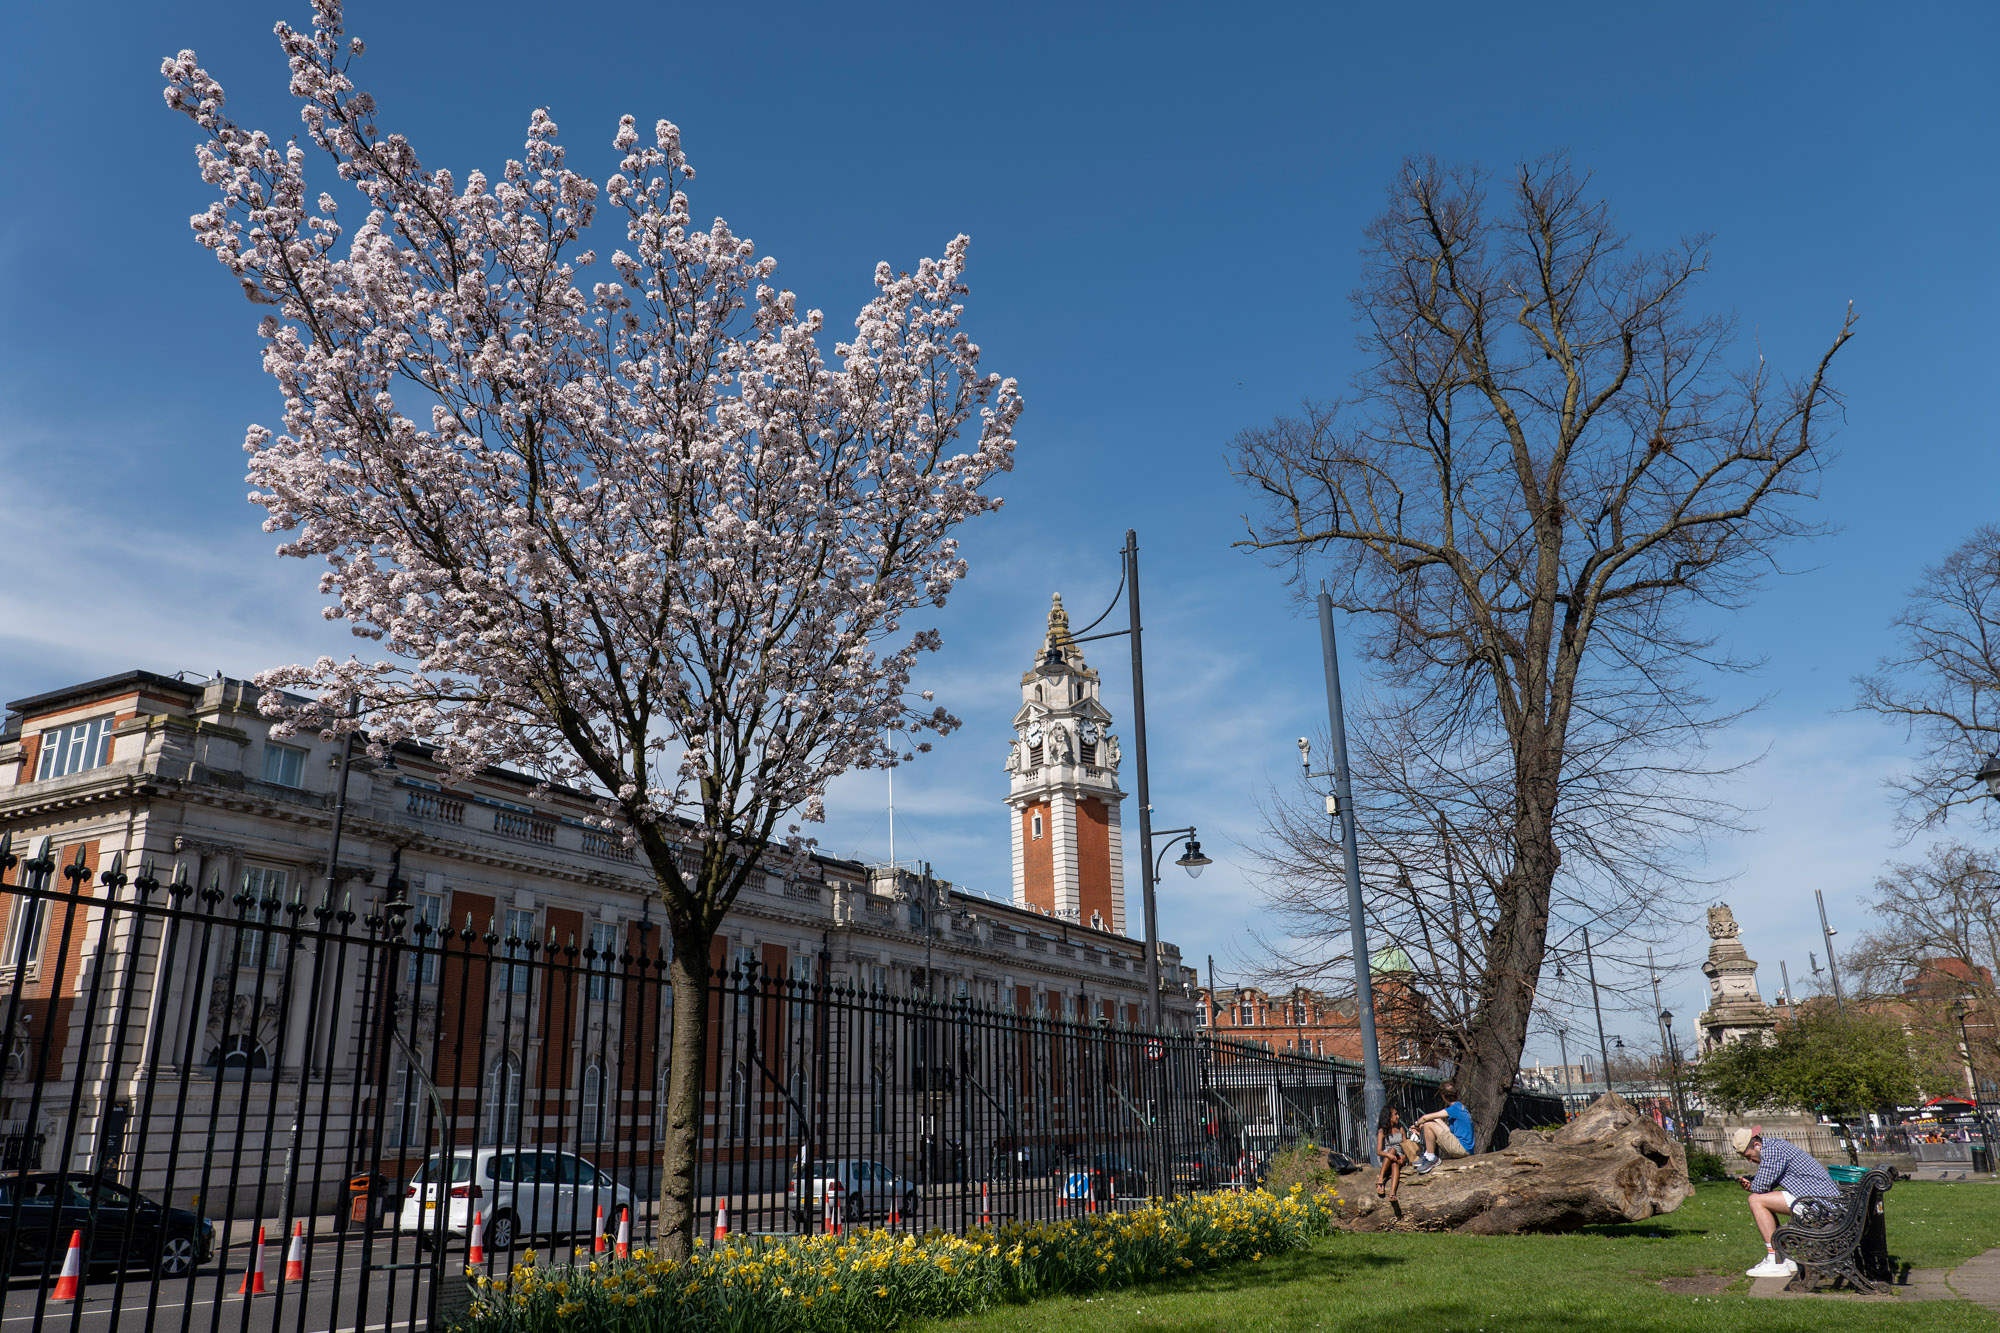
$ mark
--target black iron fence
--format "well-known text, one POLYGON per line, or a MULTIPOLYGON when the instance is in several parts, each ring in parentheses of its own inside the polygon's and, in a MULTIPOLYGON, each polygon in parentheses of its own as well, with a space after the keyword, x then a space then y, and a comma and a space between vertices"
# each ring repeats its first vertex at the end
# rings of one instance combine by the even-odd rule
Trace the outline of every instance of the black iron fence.
MULTIPOLYGON (((675 999, 662 933, 642 922, 576 936, 535 932, 530 917, 434 920, 390 885, 374 907, 269 893, 250 875, 232 889, 76 858, 60 867, 45 846, 13 868, 6 890, 0 1247, 13 1266, 4 1319, 25 1331, 85 1317, 123 1329, 420 1329, 451 1304, 468 1261, 500 1270, 531 1249, 654 1243, 675 999), (53 1303, 74 1237, 84 1274, 81 1302, 53 1303)), ((711 977, 698 1132, 697 1205, 700 1231, 797 1232, 862 1222, 923 1232, 1126 1207, 1151 1197, 1254 1183, 1270 1154, 1303 1137, 1359 1155, 1366 1148, 1358 1067, 1193 1033, 1154 1034, 1115 1023, 1105 998, 1080 993, 1061 1016, 840 984, 825 954, 773 976, 748 959, 711 977)), ((1390 1074, 1389 1094, 1410 1116, 1437 1106, 1435 1080, 1390 1074)))

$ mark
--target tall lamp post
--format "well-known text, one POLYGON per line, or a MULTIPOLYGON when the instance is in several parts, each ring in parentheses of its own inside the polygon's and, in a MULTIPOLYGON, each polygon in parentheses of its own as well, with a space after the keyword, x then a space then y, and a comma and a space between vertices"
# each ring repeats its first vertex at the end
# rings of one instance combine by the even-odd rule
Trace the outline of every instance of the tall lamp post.
POLYGON ((1581 931, 1586 959, 1587 971, 1592 993, 1593 1006, 1600 1049, 1606 1093, 1612 1092, 1610 1055, 1604 1030, 1598 986, 1594 968, 1594 959, 1587 927, 1582 927, 1581 931))
POLYGON ((1147 1007, 1146 1017, 1149 1028, 1156 1032, 1164 1030, 1159 965, 1156 877, 1151 851, 1152 835, 1143 674, 1142 631, 1136 529, 1127 529, 1125 546, 1121 550, 1121 593, 1115 594, 1110 607, 1082 632, 1071 637, 1074 644, 1129 635, 1132 668, 1134 758, 1140 841, 1147 1007), (1128 608, 1128 628, 1092 634, 1086 632, 1104 620, 1122 597, 1128 608))
MULTIPOLYGON (((1378 1122, 1385 1100, 1372 991, 1372 969, 1359 873, 1357 831, 1331 598, 1323 583, 1317 597, 1333 763, 1330 772, 1315 774, 1311 771, 1309 742, 1302 737, 1298 742, 1307 777, 1332 777, 1335 792, 1328 802, 1328 815, 1339 823, 1350 934, 1350 944, 1356 983, 1356 1015, 1361 1037, 1364 1072, 1363 1095, 1364 1113, 1362 1143, 1372 1145, 1371 1128, 1378 1122)), ((1369 1161, 1376 1160, 1370 1145, 1369 1161)))
POLYGON ((1686 1108, 1679 1079, 1679 1057, 1672 1026, 1673 1016, 1669 1010, 1661 1009, 1660 1014, 1665 1036, 1665 1053, 1668 1064, 1668 1076, 1680 1137, 1685 1144, 1689 1138, 1686 1108))
POLYGON ((1567 1027, 1559 1024, 1555 1030, 1558 1037, 1560 1055, 1563 1065, 1564 1091, 1564 1117, 1567 1122, 1571 1114, 1572 1085, 1566 1045, 1567 1027))

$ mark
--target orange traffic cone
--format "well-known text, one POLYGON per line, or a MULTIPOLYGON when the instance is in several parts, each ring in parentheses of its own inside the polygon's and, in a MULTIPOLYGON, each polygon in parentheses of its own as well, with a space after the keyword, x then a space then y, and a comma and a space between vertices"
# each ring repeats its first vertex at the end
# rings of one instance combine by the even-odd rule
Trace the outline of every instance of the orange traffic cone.
POLYGON ((616 1258, 627 1258, 630 1254, 630 1224, 629 1207, 621 1210, 619 1223, 616 1235, 615 1248, 616 1258))
POLYGON ((483 1220, 479 1210, 475 1210, 469 1237, 469 1245, 467 1262, 469 1266, 482 1265, 485 1260, 483 1249, 483 1220))
POLYGON ((306 1261, 302 1222, 295 1222, 295 1231, 287 1257, 284 1272, 283 1280, 287 1282, 302 1281, 306 1279, 306 1261))
POLYGON ((67 1302, 80 1300, 83 1272, 81 1230, 73 1231, 64 1263, 50 1300, 67 1302))
POLYGON ((990 1228, 991 1222, 989 1195, 989 1187, 987 1182, 981 1182, 981 1226, 990 1228))
POLYGON ((603 1207, 599 1204, 595 1210, 593 1249, 594 1254, 602 1255, 606 1250, 606 1240, 603 1222, 603 1207))
POLYGON ((718 1243, 724 1242, 728 1235, 728 1207, 726 1199, 718 1200, 714 1230, 714 1240, 718 1243))
POLYGON ((237 1294, 248 1295, 263 1294, 267 1292, 266 1262, 266 1239, 264 1227, 260 1224, 257 1235, 255 1260, 253 1266, 246 1270, 242 1283, 237 1294))

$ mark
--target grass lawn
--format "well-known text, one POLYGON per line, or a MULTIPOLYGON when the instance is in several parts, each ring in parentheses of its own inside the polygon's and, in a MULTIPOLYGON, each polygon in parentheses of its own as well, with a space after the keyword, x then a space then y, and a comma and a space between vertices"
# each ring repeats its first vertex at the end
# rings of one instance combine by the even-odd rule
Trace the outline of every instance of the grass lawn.
MULTIPOLYGON (((1743 1271, 1763 1253, 1738 1185, 1705 1184, 1676 1213, 1637 1225, 1597 1228, 1571 1235, 1492 1238, 1434 1234, 1334 1235, 1301 1252, 1202 1276, 1086 1299, 1050 1300, 922 1326, 925 1333, 1260 1333, 1264 1331, 1409 1329, 1414 1333, 1513 1333, 1527 1329, 1563 1333, 1823 1332, 1827 1330, 1922 1330, 1926 1333, 2000 1329, 2000 1318, 1966 1302, 1893 1303, 1861 1300, 1749 1300, 1743 1271), (1668 1290, 1661 1280, 1728 1276, 1728 1289, 1703 1294, 1668 1290)), ((1918 1268, 1946 1267, 2000 1244, 2000 1185, 1903 1182, 1888 1195, 1889 1247, 1898 1260, 1918 1268)))

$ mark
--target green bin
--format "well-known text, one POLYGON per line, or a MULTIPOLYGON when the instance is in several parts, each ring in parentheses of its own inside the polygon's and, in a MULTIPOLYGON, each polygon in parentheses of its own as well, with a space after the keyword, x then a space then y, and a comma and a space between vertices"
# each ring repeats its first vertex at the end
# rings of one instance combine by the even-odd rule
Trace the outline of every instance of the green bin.
POLYGON ((1830 1165, 1826 1169, 1830 1177, 1837 1182, 1848 1184, 1858 1183, 1866 1172, 1866 1168, 1848 1165, 1830 1165))

